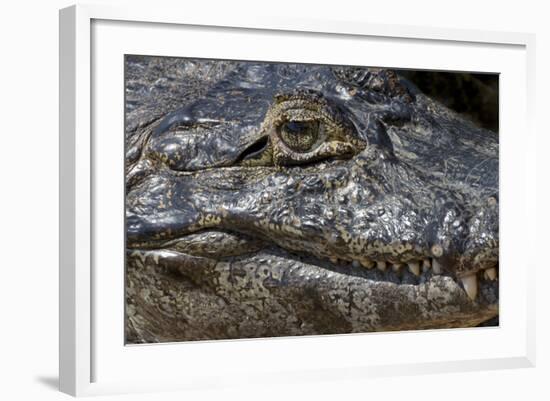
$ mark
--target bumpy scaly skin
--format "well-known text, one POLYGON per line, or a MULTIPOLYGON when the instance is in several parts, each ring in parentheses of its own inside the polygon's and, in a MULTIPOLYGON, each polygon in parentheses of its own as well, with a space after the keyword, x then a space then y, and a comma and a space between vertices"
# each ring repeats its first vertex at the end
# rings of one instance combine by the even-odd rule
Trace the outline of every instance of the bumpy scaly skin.
POLYGON ((159 89, 152 84, 135 99, 133 87, 127 89, 127 96, 136 103, 127 113, 127 342, 148 342, 474 326, 498 314, 498 283, 495 277, 498 260, 498 139, 495 134, 479 129, 402 83, 392 71, 363 68, 216 62, 145 58, 128 59, 128 82, 141 82, 145 88, 162 68, 183 74, 159 89), (287 121, 311 122, 319 128, 312 151, 293 151, 280 132, 287 121), (180 109, 174 107, 175 98, 180 100, 180 109))

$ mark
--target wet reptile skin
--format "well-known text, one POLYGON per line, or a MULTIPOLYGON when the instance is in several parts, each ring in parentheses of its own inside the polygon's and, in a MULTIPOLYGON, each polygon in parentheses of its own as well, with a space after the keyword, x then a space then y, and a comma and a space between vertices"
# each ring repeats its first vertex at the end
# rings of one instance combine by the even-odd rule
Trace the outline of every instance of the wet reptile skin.
POLYGON ((126 58, 126 334, 128 343, 260 337, 474 326, 498 315, 498 279, 487 274, 498 268, 498 135, 478 128, 425 96, 390 70, 349 67, 205 61, 134 56, 126 58), (476 292, 468 297, 463 278, 476 279, 476 292))

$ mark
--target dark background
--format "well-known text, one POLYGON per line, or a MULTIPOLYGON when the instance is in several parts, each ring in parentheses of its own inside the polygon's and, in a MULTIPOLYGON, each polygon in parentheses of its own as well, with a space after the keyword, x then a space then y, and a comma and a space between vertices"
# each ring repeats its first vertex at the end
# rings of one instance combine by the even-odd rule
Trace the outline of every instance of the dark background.
POLYGON ((498 74, 464 73, 428 71, 398 70, 399 74, 414 84, 426 95, 436 100, 470 120, 479 126, 498 133, 499 127, 498 111, 499 107, 499 79, 498 74))

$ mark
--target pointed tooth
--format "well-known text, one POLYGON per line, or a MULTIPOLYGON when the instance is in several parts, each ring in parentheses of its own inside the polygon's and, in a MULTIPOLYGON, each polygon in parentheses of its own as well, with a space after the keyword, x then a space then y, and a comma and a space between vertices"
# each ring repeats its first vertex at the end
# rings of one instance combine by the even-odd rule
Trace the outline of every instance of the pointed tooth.
POLYGON ((338 258, 337 258, 333 256, 332 256, 329 258, 332 263, 337 264, 338 262, 338 258))
POLYGON ((408 264, 408 268, 410 272, 414 274, 415 276, 419 276, 420 274, 420 267, 419 262, 409 262, 408 264))
POLYGON ((357 260, 353 260, 352 262, 352 266, 355 268, 359 268, 361 265, 359 261, 357 260))
POLYGON ((377 269, 379 269, 381 271, 385 271, 387 266, 386 267, 386 262, 384 261, 377 261, 376 264, 377 269))
POLYGON ((435 258, 433 259, 432 260, 432 267, 434 274, 441 274, 442 270, 441 264, 435 258))
POLYGON ((471 300, 475 300, 477 295, 477 289, 478 291, 477 284, 477 277, 475 273, 467 276, 462 277, 461 280, 464 288, 467 294, 471 300))
POLYGON ((494 281, 495 280, 497 276, 497 272, 496 268, 492 267, 494 268, 490 268, 486 270, 485 269, 485 273, 486 277, 492 281, 494 281))
POLYGON ((403 265, 399 263, 396 263, 392 264, 392 270, 395 272, 399 272, 401 268, 403 265))
POLYGON ((442 246, 439 244, 434 244, 431 248, 432 255, 436 257, 440 257, 442 256, 444 251, 443 250, 442 246))

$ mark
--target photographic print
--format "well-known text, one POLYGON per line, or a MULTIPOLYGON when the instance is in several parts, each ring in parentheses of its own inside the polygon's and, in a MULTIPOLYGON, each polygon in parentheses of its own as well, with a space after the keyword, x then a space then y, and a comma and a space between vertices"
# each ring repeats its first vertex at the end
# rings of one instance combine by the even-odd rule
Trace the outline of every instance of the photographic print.
POLYGON ((125 344, 213 340, 497 326, 499 309, 499 149, 498 126, 499 88, 497 74, 403 70, 370 67, 217 60, 129 55, 125 56, 125 280, 125 344))

